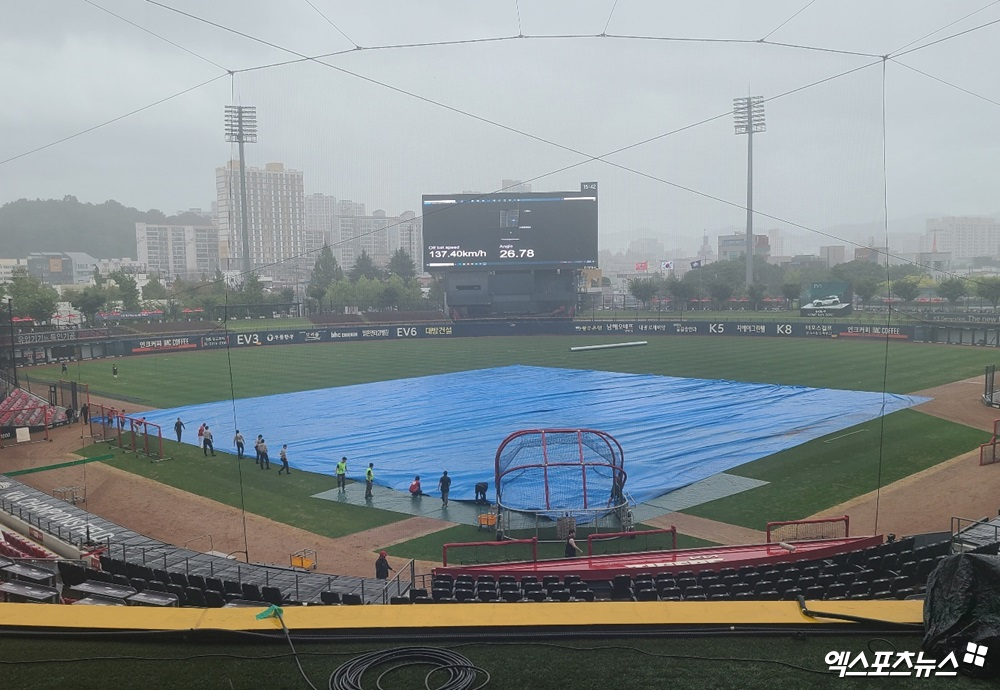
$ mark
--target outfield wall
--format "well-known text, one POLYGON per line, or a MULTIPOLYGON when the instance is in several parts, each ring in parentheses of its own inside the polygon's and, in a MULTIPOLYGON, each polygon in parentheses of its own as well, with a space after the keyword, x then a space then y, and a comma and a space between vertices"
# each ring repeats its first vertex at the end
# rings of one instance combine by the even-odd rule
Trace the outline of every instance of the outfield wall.
POLYGON ((18 361, 24 364, 41 364, 62 358, 87 359, 161 352, 250 347, 268 345, 430 338, 567 335, 640 336, 689 336, 807 338, 886 339, 897 341, 1000 347, 1000 325, 926 324, 891 326, 846 323, 821 320, 811 322, 700 320, 517 320, 507 321, 497 320, 407 324, 367 324, 285 329, 262 328, 256 331, 222 332, 139 336, 66 343, 64 338, 56 342, 43 342, 46 333, 33 334, 34 342, 14 345, 18 361))
POLYGON ((270 345, 358 341, 497 336, 560 335, 684 336, 689 335, 725 336, 883 338, 905 341, 914 341, 914 326, 883 326, 833 323, 697 321, 655 322, 651 321, 523 321, 461 322, 451 323, 408 325, 385 325, 253 331, 199 335, 126 339, 115 342, 114 355, 144 354, 158 352, 263 346, 270 345))

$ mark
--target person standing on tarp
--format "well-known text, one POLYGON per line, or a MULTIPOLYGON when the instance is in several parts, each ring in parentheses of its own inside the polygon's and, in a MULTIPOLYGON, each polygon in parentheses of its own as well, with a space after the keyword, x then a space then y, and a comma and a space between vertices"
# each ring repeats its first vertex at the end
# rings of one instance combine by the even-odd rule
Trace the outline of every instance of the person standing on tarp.
POLYGON ((287 455, 287 444, 284 444, 281 448, 279 452, 279 457, 282 465, 277 475, 281 475, 283 473, 290 474, 287 455))
POLYGON ((235 433, 234 440, 234 444, 237 450, 237 459, 243 459, 244 456, 245 440, 238 428, 235 433))
POLYGON ((365 498, 370 500, 373 496, 373 480, 374 478, 373 463, 369 463, 369 465, 366 471, 366 485, 365 498))
POLYGON ((181 420, 179 416, 174 425, 174 429, 178 443, 180 443, 182 438, 182 432, 185 427, 184 423, 181 420))
POLYGON ((80 417, 85 425, 89 422, 89 406, 86 402, 80 406, 80 417))
POLYGON ((345 455, 336 465, 336 473, 338 489, 341 491, 346 491, 346 485, 347 459, 345 455))
POLYGON ((438 487, 441 493, 442 503, 443 507, 448 507, 448 498, 452 481, 446 470, 445 470, 439 480, 438 487))

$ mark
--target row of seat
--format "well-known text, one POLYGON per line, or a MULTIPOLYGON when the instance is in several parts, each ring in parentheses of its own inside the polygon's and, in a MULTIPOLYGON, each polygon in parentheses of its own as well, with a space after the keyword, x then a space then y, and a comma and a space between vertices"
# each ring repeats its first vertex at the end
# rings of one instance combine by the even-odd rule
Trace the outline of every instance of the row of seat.
POLYGON ((148 590, 171 593, 177 595, 182 605, 221 607, 227 602, 235 599, 280 605, 289 603, 279 588, 271 586, 260 586, 255 583, 234 581, 158 569, 153 569, 102 557, 102 565, 114 566, 111 570, 99 570, 78 565, 68 561, 60 561, 58 567, 64 584, 71 587, 87 580, 106 582, 132 588, 138 591, 148 590), (134 575, 144 574, 149 577, 130 577, 122 571, 130 572, 134 575))
POLYGON ((19 534, 2 530, 3 541, 23 554, 28 558, 49 558, 54 557, 52 553, 19 534))

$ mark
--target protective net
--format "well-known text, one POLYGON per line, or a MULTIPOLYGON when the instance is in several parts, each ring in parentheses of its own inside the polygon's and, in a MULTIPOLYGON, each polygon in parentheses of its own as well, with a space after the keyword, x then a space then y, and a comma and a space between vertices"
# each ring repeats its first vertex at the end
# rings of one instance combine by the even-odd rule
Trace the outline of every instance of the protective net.
POLYGON ((767 542, 772 543, 844 538, 849 537, 849 517, 845 515, 840 517, 808 520, 773 522, 767 523, 767 542))
MULTIPOLYGON (((590 523, 627 505, 624 489, 626 477, 623 467, 623 451, 618 441, 605 432, 579 429, 521 430, 507 437, 496 453, 496 474, 497 504, 501 510, 554 519, 571 515, 579 523, 590 523)), ((514 527, 518 517, 511 515, 504 521, 509 528, 514 527)))

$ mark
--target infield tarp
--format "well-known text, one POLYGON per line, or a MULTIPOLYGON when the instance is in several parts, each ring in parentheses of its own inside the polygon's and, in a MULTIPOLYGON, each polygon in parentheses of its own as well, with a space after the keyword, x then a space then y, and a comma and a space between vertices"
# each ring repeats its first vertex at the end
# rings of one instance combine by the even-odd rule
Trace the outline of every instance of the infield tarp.
MULTIPOLYGON (((216 449, 235 453, 232 443, 235 427, 242 431, 251 463, 256 434, 263 434, 274 464, 281 445, 287 443, 291 468, 331 474, 339 457, 348 456, 349 478, 362 480, 369 461, 375 464, 375 483, 405 492, 416 473, 421 475, 424 491, 433 494, 443 469, 453 478, 451 498, 473 500, 475 483, 489 480, 492 497, 496 450, 505 437, 518 430, 544 428, 589 428, 608 432, 623 445, 628 492, 640 503, 745 463, 928 400, 914 396, 662 376, 524 366, 511 366, 455 373, 204 404, 148 412, 145 417, 170 432, 178 415, 187 424, 183 440, 195 445, 197 427, 205 421, 212 427, 216 449)), ((550 487, 557 491, 577 492, 578 487, 550 487)))

